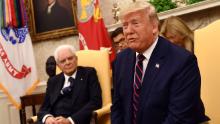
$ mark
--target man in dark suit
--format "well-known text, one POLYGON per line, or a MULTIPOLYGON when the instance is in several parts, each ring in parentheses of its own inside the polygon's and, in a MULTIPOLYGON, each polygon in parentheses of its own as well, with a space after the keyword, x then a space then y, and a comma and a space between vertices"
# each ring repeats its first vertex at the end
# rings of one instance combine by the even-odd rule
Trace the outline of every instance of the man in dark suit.
POLYGON ((38 123, 41 124, 89 124, 91 117, 93 111, 101 107, 102 103, 101 96, 101 90, 95 69, 90 67, 85 67, 77 66, 77 56, 75 55, 75 51, 73 47, 69 45, 62 45, 55 50, 54 56, 58 66, 63 72, 53 77, 49 78, 44 102, 42 105, 38 114, 38 123))
POLYGON ((118 54, 115 61, 113 73, 114 89, 113 105, 111 109, 112 114, 111 117, 112 124, 199 124, 210 119, 204 114, 204 107, 200 97, 200 90, 201 80, 196 58, 193 54, 171 43, 158 35, 158 18, 154 7, 146 1, 137 1, 129 5, 127 9, 122 10, 120 16, 123 26, 123 32, 130 48, 126 49, 118 54))
MULTIPOLYGON (((73 15, 67 11, 67 9, 60 5, 58 0, 46 0, 48 1, 48 5, 47 8, 36 17, 37 24, 37 28, 36 28, 38 33, 59 29, 70 27, 75 25, 73 15)), ((43 9, 41 8, 40 8, 38 9, 43 9)))

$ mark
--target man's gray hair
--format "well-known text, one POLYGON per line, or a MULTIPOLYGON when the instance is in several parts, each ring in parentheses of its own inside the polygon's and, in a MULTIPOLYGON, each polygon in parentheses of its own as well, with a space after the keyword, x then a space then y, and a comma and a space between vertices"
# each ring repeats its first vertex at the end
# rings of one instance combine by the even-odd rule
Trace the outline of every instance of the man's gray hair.
POLYGON ((75 50, 74 46, 65 44, 66 45, 62 45, 56 48, 54 52, 54 56, 57 63, 59 62, 58 59, 58 54, 61 50, 68 49, 75 55, 76 49, 75 50))
POLYGON ((148 0, 138 0, 136 1, 131 3, 120 11, 119 18, 122 19, 122 17, 130 13, 142 10, 146 10, 146 11, 149 15, 150 19, 156 19, 158 22, 158 18, 156 10, 154 6, 148 2, 146 1, 148 0))

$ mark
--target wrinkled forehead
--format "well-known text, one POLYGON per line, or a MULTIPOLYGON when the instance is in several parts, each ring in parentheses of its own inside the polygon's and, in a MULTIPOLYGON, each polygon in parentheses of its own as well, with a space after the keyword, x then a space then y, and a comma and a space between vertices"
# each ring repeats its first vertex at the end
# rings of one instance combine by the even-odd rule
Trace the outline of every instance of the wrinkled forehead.
POLYGON ((65 48, 59 51, 58 52, 58 59, 61 59, 66 58, 70 56, 75 56, 75 54, 72 50, 68 48, 65 48))
POLYGON ((74 54, 74 52, 75 51, 71 50, 72 49, 68 47, 65 47, 61 48, 58 52, 58 54, 74 54))

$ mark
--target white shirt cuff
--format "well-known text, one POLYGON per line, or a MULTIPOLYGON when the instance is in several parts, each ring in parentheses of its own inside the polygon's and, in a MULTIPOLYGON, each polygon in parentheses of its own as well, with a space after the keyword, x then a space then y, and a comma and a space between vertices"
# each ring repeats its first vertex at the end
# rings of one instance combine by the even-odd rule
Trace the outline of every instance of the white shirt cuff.
POLYGON ((42 122, 45 123, 47 117, 53 117, 53 115, 49 114, 47 114, 43 117, 42 122))
POLYGON ((66 118, 72 123, 70 124, 75 124, 71 117, 66 118))

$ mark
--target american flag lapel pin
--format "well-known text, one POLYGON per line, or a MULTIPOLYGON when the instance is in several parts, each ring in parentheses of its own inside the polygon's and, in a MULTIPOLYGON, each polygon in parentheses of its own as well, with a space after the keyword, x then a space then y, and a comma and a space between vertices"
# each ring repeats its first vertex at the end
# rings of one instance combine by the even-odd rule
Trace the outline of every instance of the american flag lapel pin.
POLYGON ((156 63, 155 67, 159 69, 160 65, 161 64, 156 63))

